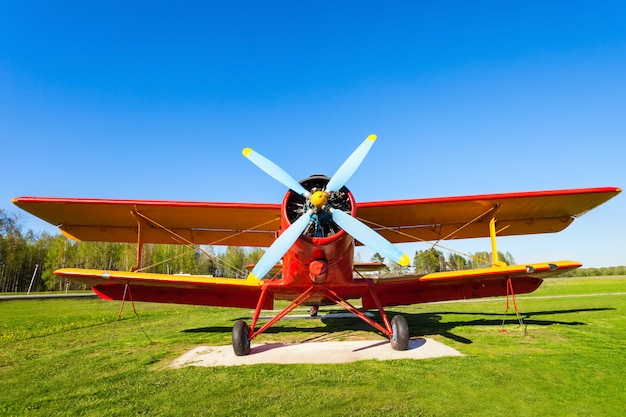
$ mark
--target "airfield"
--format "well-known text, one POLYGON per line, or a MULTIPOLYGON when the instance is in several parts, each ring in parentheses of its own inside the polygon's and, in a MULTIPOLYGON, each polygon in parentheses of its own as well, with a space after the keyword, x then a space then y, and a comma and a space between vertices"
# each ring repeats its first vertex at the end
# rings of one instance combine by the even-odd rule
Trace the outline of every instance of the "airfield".
POLYGON ((411 330, 411 348, 403 354, 425 354, 431 340, 450 349, 454 356, 398 357, 383 337, 349 316, 332 317, 333 311, 320 311, 320 318, 306 318, 306 312, 299 312, 259 337, 246 360, 254 359, 259 363, 243 363, 233 355, 230 343, 232 322, 250 317, 250 310, 142 303, 136 303, 137 316, 128 302, 119 321, 117 316, 121 304, 88 297, 0 301, 0 390, 0 415, 17 416, 77 415, 96 416, 149 415, 260 415, 457 416, 531 415, 536 416, 623 416, 626 337, 626 277, 560 278, 549 280, 536 292, 516 299, 525 325, 520 326, 513 312, 504 315, 505 299, 488 299, 391 308, 390 314, 400 313, 406 316, 411 330), (380 348, 380 357, 353 357, 338 363, 328 357, 371 353, 380 348), (207 364, 191 356, 192 352, 207 355, 207 364), (233 363, 215 363, 221 354, 233 363), (293 352, 297 360, 288 362, 288 352, 293 352), (269 355, 283 356, 280 360, 270 359, 269 355))
MULTIPOLYGON (((409 341, 409 348, 405 351, 396 351, 391 348, 388 340, 316 341, 305 343, 286 343, 252 344, 250 355, 238 357, 233 354, 232 346, 199 346, 194 348, 177 358, 171 363, 170 367, 175 369, 190 366, 210 367, 215 366, 232 366, 266 364, 322 364, 345 363, 367 360, 377 360, 424 359, 448 356, 462 356, 460 352, 430 338, 414 338, 409 341)), ((283 321, 298 320, 337 320, 353 318, 352 314, 347 312, 327 312, 314 317, 307 314, 293 314, 284 318, 283 321)), ((367 313, 368 317, 374 317, 372 313, 367 313)), ((270 317, 261 317, 262 320, 270 317)))

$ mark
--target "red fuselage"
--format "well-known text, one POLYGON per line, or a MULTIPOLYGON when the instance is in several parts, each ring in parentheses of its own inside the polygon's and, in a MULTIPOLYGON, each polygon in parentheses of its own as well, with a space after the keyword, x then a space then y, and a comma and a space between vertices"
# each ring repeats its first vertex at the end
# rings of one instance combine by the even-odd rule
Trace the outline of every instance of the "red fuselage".
MULTIPOLYGON (((319 237, 301 236, 283 257, 282 278, 267 282, 275 299, 292 300, 301 294, 312 286, 325 287, 335 292, 345 299, 360 298, 368 291, 368 284, 362 279, 353 279, 354 239, 343 230, 328 236, 319 237)), ((281 212, 281 231, 286 230, 292 223, 289 219, 288 207, 292 193, 288 192, 283 200, 281 212)), ((313 305, 334 304, 330 300, 326 299, 321 292, 317 295, 312 297, 304 304, 313 305)), ((345 195, 349 202, 351 216, 356 216, 356 206, 353 196, 349 191, 345 189, 345 195)))

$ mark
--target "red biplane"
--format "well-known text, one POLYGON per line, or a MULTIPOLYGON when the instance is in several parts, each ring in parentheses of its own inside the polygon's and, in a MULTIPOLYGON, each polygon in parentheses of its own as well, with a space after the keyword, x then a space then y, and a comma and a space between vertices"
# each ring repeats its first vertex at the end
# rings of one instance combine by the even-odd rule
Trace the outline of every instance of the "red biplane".
POLYGON ((235 322, 232 340, 235 355, 250 354, 250 341, 299 306, 339 305, 389 337, 393 349, 406 350, 409 342, 409 330, 405 318, 398 314, 389 320, 383 308, 389 306, 505 295, 511 285, 517 293, 528 293, 538 288, 544 279, 580 267, 580 262, 564 261, 508 266, 497 259, 496 236, 558 232, 570 225, 574 219, 618 194, 621 189, 612 187, 357 203, 345 185, 361 163, 377 138, 370 134, 331 178, 315 175, 298 182, 274 163, 247 147, 242 153, 261 169, 289 188, 281 204, 262 204, 20 197, 12 200, 17 206, 58 227, 68 237, 75 240, 137 243, 138 265, 129 272, 67 268, 54 273, 89 285, 97 295, 105 299, 188 304, 251 308, 255 309, 250 327, 245 321, 235 322), (392 244, 396 243, 490 237, 492 246, 492 267, 459 271, 445 271, 423 275, 404 274, 391 278, 373 278, 364 272, 384 265, 354 263, 353 258, 355 242, 366 245, 389 260, 406 267, 411 260, 392 244), (268 248, 246 279, 172 275, 142 272, 142 250, 145 243, 167 244, 247 246, 268 248), (289 300, 288 305, 266 323, 256 329, 261 309, 272 309, 274 300, 289 300), (381 323, 373 319, 362 310, 378 309, 381 323), (356 307, 347 300, 361 299, 362 309, 356 307))

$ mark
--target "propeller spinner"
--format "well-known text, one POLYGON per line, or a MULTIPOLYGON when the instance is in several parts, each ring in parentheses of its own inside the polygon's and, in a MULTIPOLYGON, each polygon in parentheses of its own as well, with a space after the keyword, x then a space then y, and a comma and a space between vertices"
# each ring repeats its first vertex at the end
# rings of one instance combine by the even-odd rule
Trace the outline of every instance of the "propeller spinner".
POLYGON ((268 249, 250 273, 249 278, 262 279, 305 231, 312 222, 319 221, 319 217, 330 216, 333 222, 354 238, 402 266, 409 266, 410 258, 365 224, 336 207, 331 203, 333 195, 340 191, 358 168, 371 148, 376 139, 376 135, 369 135, 346 160, 328 182, 323 191, 316 188, 309 191, 276 164, 250 148, 245 148, 242 153, 248 159, 269 175, 298 194, 306 199, 301 215, 288 227, 268 249))

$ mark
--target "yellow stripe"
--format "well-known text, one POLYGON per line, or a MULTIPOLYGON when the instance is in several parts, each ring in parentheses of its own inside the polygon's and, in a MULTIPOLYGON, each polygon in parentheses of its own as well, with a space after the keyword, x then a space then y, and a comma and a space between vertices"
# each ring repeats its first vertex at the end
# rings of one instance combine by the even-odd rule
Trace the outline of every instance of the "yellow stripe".
POLYGON ((97 270, 73 268, 66 268, 55 271, 55 274, 68 276, 71 280, 72 276, 81 276, 85 277, 102 278, 110 280, 144 280, 170 282, 174 283, 178 282, 182 282, 204 284, 225 284, 241 286, 260 286, 260 281, 256 279, 253 280, 249 278, 245 279, 214 277, 191 275, 175 275, 135 272, 113 271, 97 270))
POLYGON ((395 282, 416 279, 424 281, 450 280, 477 277, 481 275, 487 277, 491 275, 501 277, 510 274, 521 274, 529 277, 533 277, 533 272, 527 272, 527 267, 533 267, 538 273, 545 272, 550 270, 550 264, 556 265, 560 269, 576 268, 581 266, 579 262, 565 260, 567 261, 561 261, 541 263, 517 265, 463 270, 439 272, 432 273, 420 276, 416 275, 412 276, 408 275, 402 277, 382 279, 381 282, 395 282))

